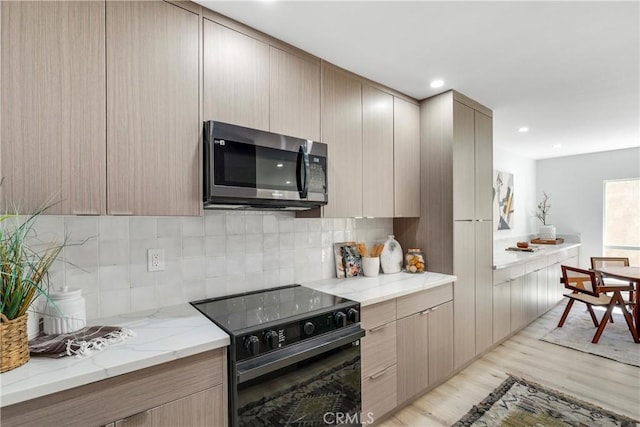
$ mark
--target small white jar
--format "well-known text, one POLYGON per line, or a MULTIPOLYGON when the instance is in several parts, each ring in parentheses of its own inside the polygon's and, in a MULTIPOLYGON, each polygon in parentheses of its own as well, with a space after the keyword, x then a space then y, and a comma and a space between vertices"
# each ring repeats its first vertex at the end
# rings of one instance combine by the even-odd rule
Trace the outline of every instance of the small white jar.
POLYGON ((54 304, 48 301, 44 315, 44 333, 48 335, 53 334, 71 333, 86 327, 86 304, 85 300, 81 295, 81 290, 64 287, 61 290, 52 292, 48 295, 54 304))

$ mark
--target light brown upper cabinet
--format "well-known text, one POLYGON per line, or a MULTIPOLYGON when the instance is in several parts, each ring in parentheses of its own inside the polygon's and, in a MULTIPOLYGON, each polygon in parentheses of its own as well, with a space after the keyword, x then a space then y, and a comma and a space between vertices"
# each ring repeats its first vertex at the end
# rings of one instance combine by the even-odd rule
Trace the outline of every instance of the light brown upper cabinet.
POLYGON ((253 38, 204 18, 203 23, 203 92, 204 103, 203 120, 214 120, 262 130, 269 131, 270 52, 269 45, 253 38))
POLYGON ((106 2, 107 64, 107 119, 108 209, 110 214, 155 215, 199 215, 201 211, 199 168, 199 138, 201 126, 199 116, 198 71, 199 57, 198 15, 167 2, 106 2))
POLYGON ((487 220, 491 220, 493 213, 492 209, 493 195, 493 145, 492 118, 476 110, 474 113, 475 170, 475 219, 487 220))
POLYGON ((362 107, 363 115, 362 122, 363 132, 362 155, 363 185, 363 202, 362 215, 369 217, 393 217, 394 213, 394 145, 393 136, 394 114, 393 110, 394 104, 393 96, 382 91, 365 84, 362 88, 362 107))
POLYGON ((453 206, 454 220, 473 220, 475 217, 475 190, 474 179, 475 181, 474 113, 473 109, 459 102, 453 101, 453 136, 452 145, 453 159, 452 163, 453 191, 453 206))
POLYGON ((320 141, 320 60, 304 59, 274 47, 270 47, 270 91, 269 96, 270 106, 269 111, 270 131, 287 135, 316 141, 320 141))
POLYGON ((394 136, 393 140, 394 150, 394 217, 420 217, 420 111, 419 106, 394 96, 394 136))
POLYGON ((322 107, 322 141, 328 145, 328 180, 329 202, 324 208, 324 217, 357 217, 362 216, 363 189, 362 150, 362 85, 360 81, 335 68, 328 66, 323 66, 322 107))
POLYGON ((6 178, 0 189, 0 209, 12 212, 31 212, 48 201, 61 201, 46 212, 52 214, 105 214, 106 163, 105 152, 106 125, 105 118, 105 20, 104 2, 0 2, 1 14, 1 73, 2 79, 0 120, 2 124, 0 136, 1 165, 0 176, 6 178))

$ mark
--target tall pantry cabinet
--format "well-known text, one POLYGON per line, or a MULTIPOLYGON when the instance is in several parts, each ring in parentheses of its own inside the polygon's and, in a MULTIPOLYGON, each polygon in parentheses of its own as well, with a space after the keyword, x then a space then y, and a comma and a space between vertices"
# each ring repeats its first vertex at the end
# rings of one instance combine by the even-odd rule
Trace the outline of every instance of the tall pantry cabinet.
POLYGON ((459 368, 492 345, 492 326, 493 322, 492 303, 493 226, 492 217, 492 111, 473 100, 455 91, 449 91, 422 101, 420 108, 421 142, 421 219, 394 219, 394 231, 403 247, 417 247, 425 249, 428 270, 457 275, 457 280, 454 285, 454 370, 459 368))

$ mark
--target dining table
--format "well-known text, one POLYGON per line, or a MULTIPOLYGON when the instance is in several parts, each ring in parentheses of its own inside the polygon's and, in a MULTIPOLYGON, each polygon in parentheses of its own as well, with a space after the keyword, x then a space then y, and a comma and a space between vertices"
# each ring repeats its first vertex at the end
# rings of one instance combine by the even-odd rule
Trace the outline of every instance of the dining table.
POLYGON ((637 331, 640 331, 640 267, 636 266, 609 266, 605 267, 602 267, 597 270, 601 273, 603 277, 607 277, 625 281, 633 284, 634 288, 634 295, 635 303, 633 309, 633 313, 634 324, 637 331))

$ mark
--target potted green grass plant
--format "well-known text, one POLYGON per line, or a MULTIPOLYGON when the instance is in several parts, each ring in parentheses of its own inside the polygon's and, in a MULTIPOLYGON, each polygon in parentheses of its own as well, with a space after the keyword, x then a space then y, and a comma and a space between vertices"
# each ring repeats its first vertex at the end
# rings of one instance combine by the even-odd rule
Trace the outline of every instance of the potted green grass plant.
POLYGON ((40 244, 32 245, 34 226, 39 216, 51 205, 47 205, 28 215, 0 215, 0 354, 1 364, 0 373, 19 367, 29 361, 27 329, 27 311, 36 298, 41 295, 48 299, 48 271, 67 242, 51 242, 45 245, 40 244))

